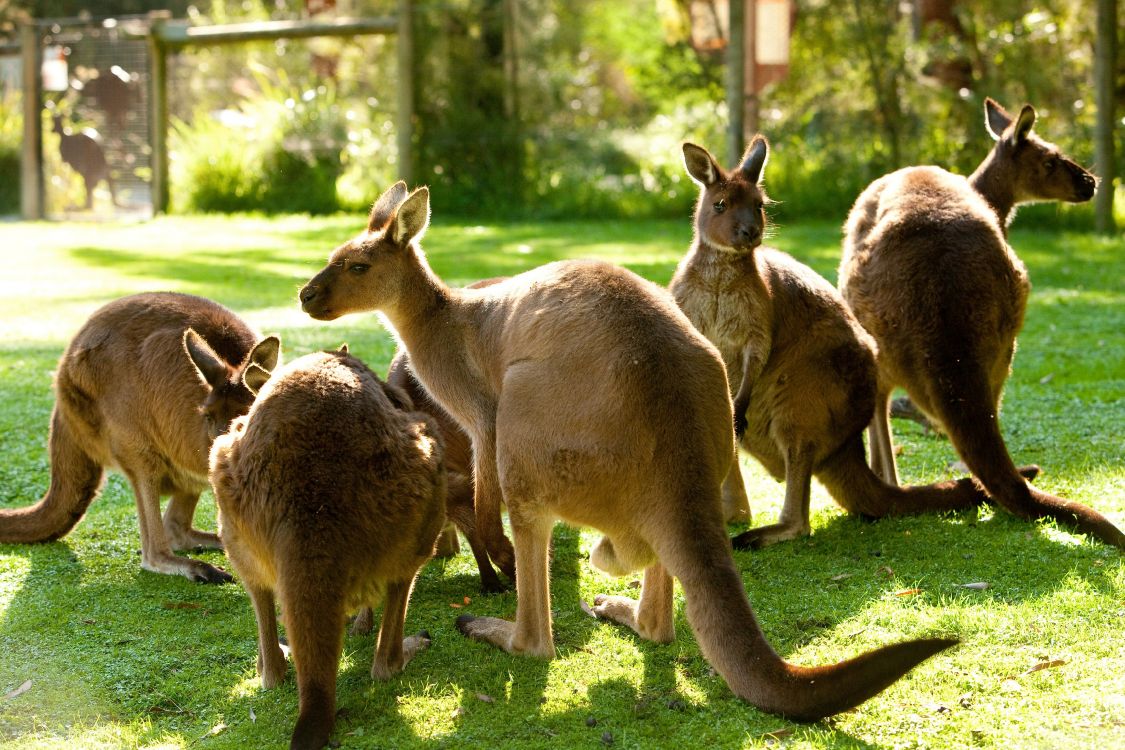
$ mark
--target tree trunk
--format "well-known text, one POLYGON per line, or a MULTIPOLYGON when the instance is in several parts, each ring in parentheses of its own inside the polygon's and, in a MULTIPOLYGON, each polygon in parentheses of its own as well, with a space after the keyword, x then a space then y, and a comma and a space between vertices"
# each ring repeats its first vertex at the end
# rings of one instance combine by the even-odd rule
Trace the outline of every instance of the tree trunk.
POLYGON ((1097 34, 1095 46, 1095 94, 1097 110, 1095 137, 1095 151, 1096 171, 1101 180, 1095 200, 1096 230, 1106 233, 1115 232, 1114 204, 1115 155, 1114 150, 1115 98, 1115 82, 1117 51, 1117 0, 1097 0, 1097 34))

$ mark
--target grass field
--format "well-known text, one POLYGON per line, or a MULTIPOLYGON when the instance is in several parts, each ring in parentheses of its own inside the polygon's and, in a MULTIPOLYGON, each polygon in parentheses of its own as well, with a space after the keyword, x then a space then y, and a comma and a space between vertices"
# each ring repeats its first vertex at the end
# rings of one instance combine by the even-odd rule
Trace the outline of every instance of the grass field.
MULTIPOLYGON (((557 657, 551 661, 513 657, 461 637, 452 624, 459 613, 512 616, 515 594, 481 596, 469 552, 424 567, 412 599, 406 630, 429 629, 434 644, 388 684, 369 680, 373 638, 348 636, 340 669, 336 741, 347 748, 748 747, 772 744, 795 748, 1125 748, 1125 565, 1119 553, 1044 524, 1033 525, 988 512, 865 523, 846 516, 815 485, 813 537, 735 556, 760 621, 779 653, 800 664, 828 663, 907 636, 952 635, 964 640, 857 710, 813 725, 792 724, 738 702, 702 658, 684 617, 682 595, 677 588, 677 641, 657 646, 583 614, 578 603, 602 592, 631 593, 631 579, 608 579, 588 566, 594 533, 557 527, 552 581, 557 657), (987 581, 986 591, 959 586, 987 581)), ((12 748, 253 748, 286 746, 298 710, 294 682, 263 692, 255 673, 255 624, 249 601, 239 585, 207 586, 141 571, 133 495, 115 473, 83 521, 63 541, 39 546, 0 545, 0 745, 12 748)), ((34 503, 49 482, 46 442, 53 369, 68 339, 95 308, 122 294, 167 288, 215 298, 266 331, 280 333, 287 358, 345 342, 377 370, 386 370, 394 343, 372 314, 319 324, 300 313, 294 295, 335 245, 363 226, 363 218, 169 218, 138 225, 0 225, 0 507, 34 503)), ((1041 488, 1096 506, 1121 526, 1125 517, 1125 239, 1015 230, 1011 241, 1029 267, 1035 288, 1003 410, 1003 428, 1016 461, 1043 465, 1041 488)), ((691 234, 687 222, 517 224, 498 226, 435 224, 424 243, 435 269, 451 284, 522 270, 561 257, 598 257, 618 262, 665 284, 691 234)), ((952 448, 911 423, 895 422, 903 481, 918 483, 951 476, 952 448)), ((835 225, 781 226, 775 243, 834 280, 840 240, 835 225)), ((783 488, 743 457, 756 522, 764 523, 778 511, 783 488)), ((214 528, 214 506, 207 496, 197 515, 200 527, 214 528)), ((201 556, 225 566, 221 552, 201 556)))

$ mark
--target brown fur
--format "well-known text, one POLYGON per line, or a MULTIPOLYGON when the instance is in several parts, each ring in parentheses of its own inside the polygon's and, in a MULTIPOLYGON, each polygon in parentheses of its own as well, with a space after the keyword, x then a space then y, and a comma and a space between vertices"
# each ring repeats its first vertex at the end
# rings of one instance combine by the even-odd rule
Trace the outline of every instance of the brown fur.
POLYGON ((207 485, 207 458, 212 439, 249 408, 254 397, 242 382, 243 370, 253 361, 270 370, 276 363, 280 346, 275 336, 262 340, 235 313, 207 299, 177 293, 148 293, 121 298, 97 310, 72 340, 58 365, 55 381, 57 395, 48 442, 52 478, 46 495, 34 506, 0 512, 0 542, 34 543, 56 540, 74 528, 98 493, 106 467, 120 470, 132 485, 139 513, 143 569, 209 582, 230 581, 230 574, 205 562, 175 555, 172 551, 221 546, 218 536, 191 528, 200 493, 207 485), (172 495, 162 520, 160 496, 172 495))
POLYGON ((267 381, 249 414, 236 420, 229 433, 216 440, 211 453, 211 478, 221 513, 221 531, 230 559, 251 598, 258 623, 259 645, 258 670, 264 687, 271 688, 283 680, 286 667, 276 634, 275 593, 279 602, 297 673, 300 710, 291 743, 292 748, 321 748, 327 743, 335 720, 335 688, 346 614, 386 599, 371 675, 384 680, 400 672, 417 651, 429 644, 428 634, 402 638, 408 599, 417 572, 429 557, 444 520, 445 482, 440 441, 426 415, 401 410, 407 403, 393 401, 375 374, 345 350, 306 355, 283 368, 267 381))
MULTIPOLYGON (((763 206, 768 200, 760 183, 768 152, 766 138, 757 135, 739 166, 729 172, 719 167, 705 148, 684 144, 685 166, 702 188, 696 211, 694 244, 679 265, 670 285, 673 295, 690 320, 718 348, 726 366, 734 396, 735 426, 743 447, 787 486, 780 522, 747 531, 733 539, 737 548, 757 547, 809 534, 810 478, 815 474, 844 509, 872 517, 974 506, 987 498, 969 479, 905 489, 883 483, 866 464, 861 435, 870 420, 876 392, 875 346, 835 289, 811 269, 782 252, 759 245, 767 225, 763 206)), ((743 485, 736 461, 723 487, 743 485)))
POLYGON ((998 143, 969 179, 933 167, 909 167, 878 179, 860 195, 848 218, 839 278, 841 291, 862 324, 877 339, 880 385, 871 431, 875 469, 889 482, 897 482, 887 414, 891 388, 901 384, 916 404, 946 431, 961 457, 998 505, 1024 519, 1047 517, 1118 547, 1125 547, 1125 536, 1102 515, 1082 505, 1043 492, 1026 483, 1008 454, 998 423, 999 404, 1023 320, 1030 285, 1026 269, 1007 242, 1007 227, 1016 204, 1038 200, 1086 201, 1095 194, 1095 178, 1031 131, 1036 113, 1027 105, 1015 120, 989 98, 985 105, 986 125, 998 143))
MULTIPOLYGON (((444 409, 433 400, 411 371, 409 355, 404 349, 396 354, 388 372, 387 382, 402 389, 412 400, 417 410, 430 415, 445 447, 445 462, 448 478, 446 515, 454 527, 453 537, 456 541, 456 529, 465 535, 478 566, 482 591, 490 593, 502 591, 507 588, 497 575, 491 564, 483 538, 477 529, 472 482, 472 449, 469 436, 444 409)), ((513 581, 515 577, 513 553, 513 566, 503 572, 513 581)))
POLYGON ((85 189, 85 207, 88 211, 92 208, 94 191, 98 183, 105 179, 110 192, 112 205, 118 206, 115 184, 103 149, 98 140, 85 133, 68 133, 62 122, 61 115, 53 115, 53 131, 60 136, 59 153, 62 160, 73 168, 83 178, 85 189))
POLYGON ((830 667, 806 668, 784 663, 767 643, 748 602, 726 538, 720 488, 734 454, 726 376, 718 353, 691 325, 664 290, 623 269, 593 260, 553 263, 481 290, 450 290, 433 274, 416 242, 429 221, 429 193, 424 187, 407 196, 405 185, 398 182, 375 203, 367 231, 333 251, 328 265, 300 291, 304 310, 317 319, 330 320, 353 311, 377 310, 384 314, 411 355, 415 373, 430 392, 468 431, 473 441, 478 518, 498 523, 500 500, 506 502, 513 531, 517 576, 517 620, 464 616, 457 623, 464 633, 510 652, 549 658, 554 655, 549 584, 549 540, 555 520, 597 528, 605 534, 591 558, 595 565, 615 575, 646 569, 639 603, 619 596, 596 599, 598 613, 633 628, 644 637, 664 642, 673 638, 672 576, 684 584, 688 618, 706 656, 736 694, 762 709, 809 721, 855 706, 954 641, 935 639, 897 644, 830 667))

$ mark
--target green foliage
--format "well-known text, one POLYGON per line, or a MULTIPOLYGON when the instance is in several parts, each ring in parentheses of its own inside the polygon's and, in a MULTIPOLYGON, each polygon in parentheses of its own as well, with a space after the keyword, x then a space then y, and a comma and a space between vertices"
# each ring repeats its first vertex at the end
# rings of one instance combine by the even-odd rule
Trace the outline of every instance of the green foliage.
POLYGON ((0 215, 15 213, 19 211, 20 205, 20 152, 22 141, 22 96, 16 92, 0 89, 0 174, 9 175, 9 179, 0 180, 0 215))
MULTIPOLYGON (((467 544, 459 556, 426 564, 414 589, 405 629, 431 631, 434 644, 387 683, 369 679, 375 637, 347 636, 338 676, 338 723, 333 738, 347 748, 603 748, 603 732, 620 748, 762 747, 777 742, 789 748, 1073 748, 1091 750, 1119 747, 1125 678, 1120 645, 1125 557, 1046 524, 1022 522, 998 510, 866 522, 845 515, 814 482, 811 537, 734 557, 760 622, 780 654, 801 665, 830 663, 909 636, 956 635, 963 645, 933 659, 860 708, 824 722, 797 725, 739 702, 701 656, 676 589, 676 641, 661 646, 583 614, 578 603, 602 593, 636 596, 635 577, 608 579, 587 562, 598 534, 559 526, 554 535, 551 604, 557 653, 552 661, 509 655, 462 637, 453 624, 459 613, 512 617, 515 594, 481 595, 467 544), (1066 662, 1028 674, 1030 666, 1054 660, 1066 662), (964 589, 961 584, 984 581, 988 590, 964 589)), ((124 748, 285 748, 299 703, 291 669, 283 685, 264 691, 255 673, 256 631, 252 606, 239 584, 208 586, 140 570, 136 509, 126 481, 112 472, 102 495, 64 539, 43 545, 0 545, 0 745, 12 750, 124 748), (29 679, 26 693, 5 697, 29 679)), ((48 483, 47 431, 54 399, 50 378, 62 349, 90 312, 115 296, 152 289, 171 289, 213 297, 282 339, 286 359, 348 341, 351 351, 384 372, 395 342, 372 315, 352 315, 330 323, 313 322, 297 308, 294 290, 321 267, 331 247, 364 227, 363 215, 326 217, 169 217, 139 224, 0 223, 0 257, 9 291, 0 297, 0 507, 23 507, 37 500, 48 483)), ((1125 240, 1065 232, 1025 231, 1018 217, 1011 242, 1027 263, 1034 285, 1001 420, 1016 462, 1042 464, 1041 488, 1098 508, 1119 524, 1125 521, 1125 473, 1120 450, 1125 435, 1125 333, 1119 280, 1125 270, 1125 240)), ((439 212, 424 244, 437 273, 453 283, 520 271, 563 257, 597 257, 622 263, 663 285, 690 241, 690 221, 559 222, 507 224, 451 223, 439 212)), ((839 223, 794 223, 785 202, 774 208, 783 226, 776 243, 832 280, 839 258, 839 223)), ((953 476, 949 441, 895 421, 904 482, 928 482, 953 476)), ((783 489, 750 458, 742 458, 756 524, 768 523, 780 509, 783 489)), ((200 528, 215 528, 214 502, 205 494, 196 515, 200 528)), ((206 561, 226 566, 222 552, 206 552, 206 561)))

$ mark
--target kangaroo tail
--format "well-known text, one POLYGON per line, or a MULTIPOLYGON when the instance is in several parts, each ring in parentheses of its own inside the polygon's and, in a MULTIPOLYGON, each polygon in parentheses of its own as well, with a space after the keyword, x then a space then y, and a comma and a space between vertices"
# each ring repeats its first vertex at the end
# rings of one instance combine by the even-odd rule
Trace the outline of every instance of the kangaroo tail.
POLYGON ((680 579, 685 591, 687 616, 704 655, 736 695, 760 709, 801 721, 813 721, 852 708, 883 690, 923 660, 956 644, 956 640, 939 638, 909 641, 887 646, 834 665, 806 668, 784 662, 769 644, 754 615, 724 536, 717 504, 714 524, 695 516, 674 538, 657 547, 658 556, 672 575, 680 579))
POLYGON ((83 450, 77 437, 73 433, 57 405, 52 415, 52 425, 49 437, 51 478, 48 490, 38 503, 24 508, 0 511, 0 543, 33 543, 53 541, 65 535, 76 525, 98 493, 104 473, 102 466, 83 450))
POLYGON ((887 484, 872 471, 865 460, 862 438, 857 434, 817 467, 816 475, 836 501, 847 511, 875 518, 891 515, 911 515, 969 508, 986 502, 989 496, 980 485, 970 477, 925 485, 900 487, 887 484))
POLYGON ((1029 485, 1014 464, 1009 454, 1000 431, 997 414, 982 377, 972 382, 958 384, 965 390, 961 398, 944 400, 938 404, 941 418, 957 451, 974 475, 978 477, 996 504, 1018 517, 1027 519, 1050 518, 1073 530, 1090 535, 1120 549, 1125 549, 1125 534, 1101 514, 1087 506, 1042 492, 1029 485))

